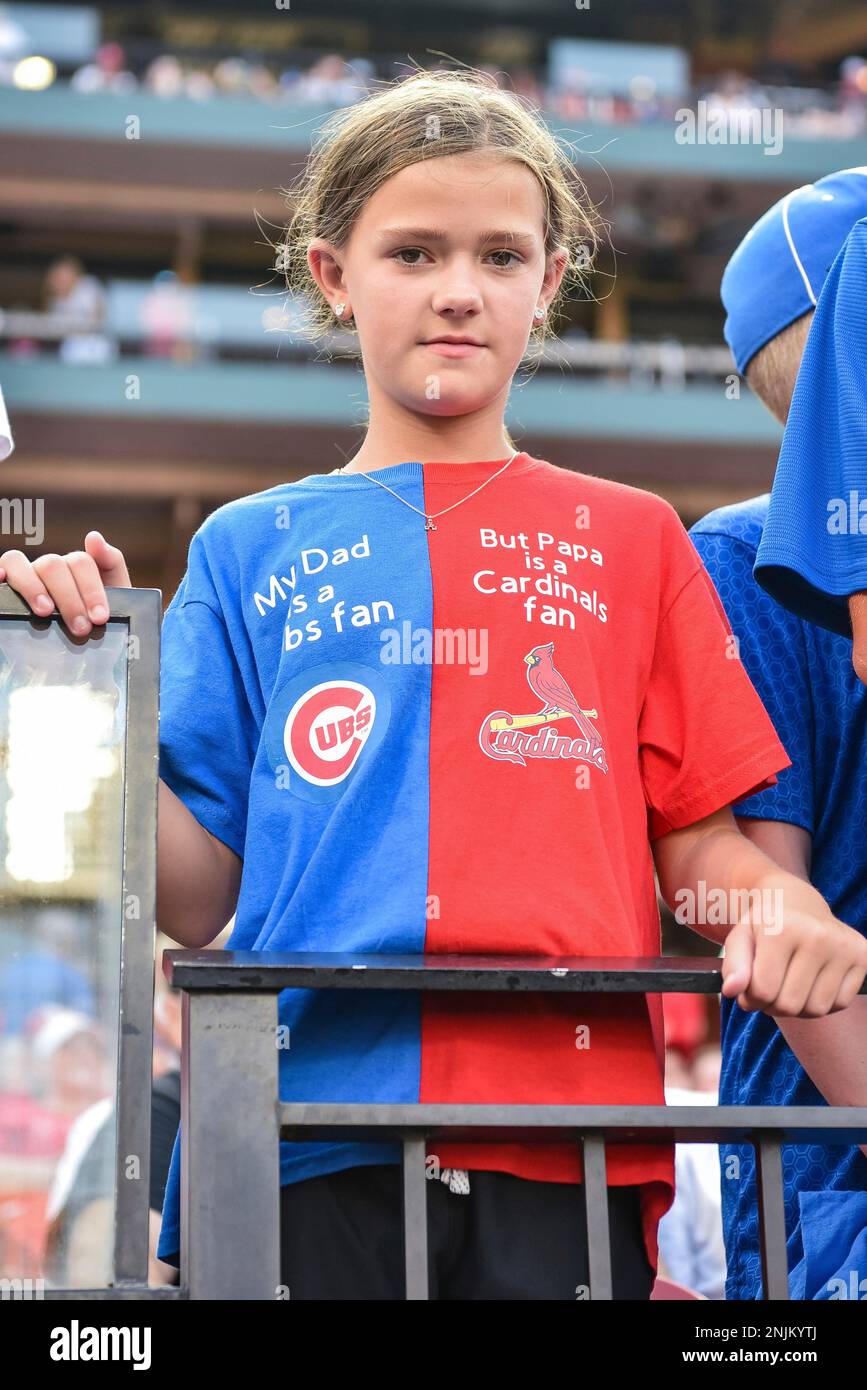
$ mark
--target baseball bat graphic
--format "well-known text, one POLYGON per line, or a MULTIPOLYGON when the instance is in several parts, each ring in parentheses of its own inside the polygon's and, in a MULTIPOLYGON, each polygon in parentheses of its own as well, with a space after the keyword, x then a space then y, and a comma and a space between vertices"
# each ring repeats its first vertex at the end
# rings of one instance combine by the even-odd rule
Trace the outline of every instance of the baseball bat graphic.
MULTIPOLYGON (((537 714, 513 716, 511 720, 504 718, 490 720, 489 727, 493 733, 506 729, 526 728, 533 727, 554 721, 570 714, 572 712, 556 709, 546 715, 537 714)), ((581 713, 590 718, 598 718, 598 713, 596 709, 582 709, 581 713)))

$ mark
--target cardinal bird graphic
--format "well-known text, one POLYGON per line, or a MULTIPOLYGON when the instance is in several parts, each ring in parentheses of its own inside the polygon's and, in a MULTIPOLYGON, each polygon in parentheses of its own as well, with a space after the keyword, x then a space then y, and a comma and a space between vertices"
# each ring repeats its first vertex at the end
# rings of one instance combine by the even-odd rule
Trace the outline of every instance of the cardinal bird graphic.
POLYGON ((534 647, 524 658, 528 666, 527 679, 533 694, 543 702, 542 716, 558 711, 573 718, 588 746, 588 759, 598 762, 603 771, 607 771, 601 737, 585 711, 580 706, 563 676, 553 665, 554 642, 534 647))

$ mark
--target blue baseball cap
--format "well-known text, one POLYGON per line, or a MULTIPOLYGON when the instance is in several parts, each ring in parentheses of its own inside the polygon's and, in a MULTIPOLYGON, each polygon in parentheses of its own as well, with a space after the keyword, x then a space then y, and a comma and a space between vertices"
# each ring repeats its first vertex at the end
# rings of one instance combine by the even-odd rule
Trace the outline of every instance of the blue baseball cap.
POLYGON ((815 307, 829 271, 855 223, 867 215, 867 165, 836 172, 786 194, 756 222, 731 256, 721 280, 721 298, 727 314, 723 332, 740 374, 763 346, 802 315, 815 307))

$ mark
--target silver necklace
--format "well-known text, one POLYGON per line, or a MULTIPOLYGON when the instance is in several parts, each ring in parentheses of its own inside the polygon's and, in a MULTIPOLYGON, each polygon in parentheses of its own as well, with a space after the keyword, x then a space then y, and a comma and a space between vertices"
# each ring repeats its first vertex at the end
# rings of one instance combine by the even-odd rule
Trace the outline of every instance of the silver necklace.
MULTIPOLYGON (((437 530, 434 518, 453 508, 472 497, 506 469, 520 451, 515 451, 502 467, 469 494, 455 503, 433 514, 428 514, 415 506, 378 479, 357 469, 357 474, 377 483, 406 505, 410 507, 425 518, 425 530, 437 530)), ((336 470, 340 473, 346 473, 346 465, 336 470)))

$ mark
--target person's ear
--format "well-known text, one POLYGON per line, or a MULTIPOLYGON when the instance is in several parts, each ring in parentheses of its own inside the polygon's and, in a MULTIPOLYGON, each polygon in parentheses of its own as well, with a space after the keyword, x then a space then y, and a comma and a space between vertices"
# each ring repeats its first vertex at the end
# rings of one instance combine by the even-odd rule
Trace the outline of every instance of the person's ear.
MULTIPOLYGON (((348 294, 342 267, 336 249, 325 239, 316 237, 312 240, 307 251, 308 267, 321 292, 333 309, 338 301, 345 305, 348 298, 348 294)), ((335 318, 349 317, 351 315, 337 314, 335 309, 335 318)))
POLYGON ((853 644, 852 661, 855 672, 863 684, 867 687, 867 591, 860 591, 849 596, 849 607, 853 636, 853 644))
POLYGON ((560 246, 547 259, 546 268, 539 294, 539 298, 546 308, 558 291, 568 260, 568 248, 560 246))

